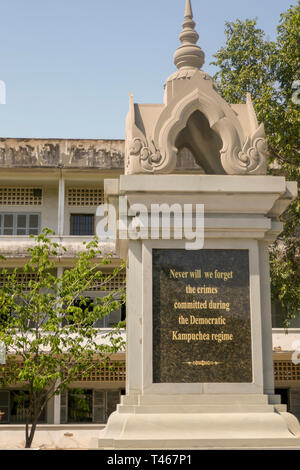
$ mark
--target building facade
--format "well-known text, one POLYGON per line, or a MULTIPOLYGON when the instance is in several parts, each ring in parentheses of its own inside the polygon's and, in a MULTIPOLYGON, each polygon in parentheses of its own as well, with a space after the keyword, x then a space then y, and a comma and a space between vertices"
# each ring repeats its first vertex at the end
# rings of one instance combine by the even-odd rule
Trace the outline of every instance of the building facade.
MULTIPOLYGON (((30 234, 38 235, 45 226, 55 232, 57 241, 67 248, 65 255, 55 260, 55 270, 57 277, 66 268, 70 267, 75 256, 82 247, 82 243, 93 238, 99 221, 96 213, 97 209, 103 202, 103 180, 112 175, 122 174, 124 157, 124 141, 79 141, 12 139, 1 139, 0 144, 1 179, 0 188, 0 217, 1 231, 0 252, 6 257, 1 266, 10 269, 23 266, 28 258, 27 250, 33 243, 30 234)), ((113 371, 108 366, 83 378, 78 377, 78 382, 71 384, 67 392, 52 399, 41 418, 41 423, 105 423, 109 415, 115 408, 125 387, 125 362, 124 353, 110 357, 114 365, 113 371), (85 406, 80 405, 84 400, 85 406)), ((4 413, 0 424, 21 424, 25 422, 25 412, 26 402, 19 401, 21 391, 18 387, 13 389, 0 390, 0 410, 4 413)), ((103 335, 115 324, 125 318, 125 310, 121 308, 98 322, 99 335, 103 335)), ((110 283, 107 290, 115 290, 124 285, 125 273, 120 272, 110 283)), ((92 298, 107 295, 96 286, 92 286, 90 291, 82 293, 87 297, 92 298)), ((120 264, 120 260, 114 252, 109 270, 120 264)), ((26 284, 34 274, 24 274, 20 268, 20 276, 26 284)), ((102 244, 101 249, 104 254, 112 251, 110 244, 102 244)), ((1 286, 6 282, 3 274, 0 278, 1 286)))

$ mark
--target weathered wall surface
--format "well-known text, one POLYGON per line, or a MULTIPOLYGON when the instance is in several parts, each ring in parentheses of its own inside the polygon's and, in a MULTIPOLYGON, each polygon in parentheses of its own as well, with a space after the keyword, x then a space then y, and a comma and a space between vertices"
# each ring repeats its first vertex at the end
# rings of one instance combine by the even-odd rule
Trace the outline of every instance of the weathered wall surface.
POLYGON ((26 167, 32 168, 36 167, 81 168, 124 169, 124 162, 125 144, 124 140, 73 140, 63 139, 26 139, 0 138, 0 167, 26 167))

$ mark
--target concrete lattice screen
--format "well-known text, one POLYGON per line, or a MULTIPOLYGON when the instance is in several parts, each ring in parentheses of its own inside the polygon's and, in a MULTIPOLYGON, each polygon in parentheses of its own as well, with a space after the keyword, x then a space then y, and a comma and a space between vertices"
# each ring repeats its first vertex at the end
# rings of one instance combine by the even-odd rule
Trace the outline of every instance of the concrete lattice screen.
POLYGON ((284 360, 278 361, 280 360, 275 360, 274 363, 274 376, 275 382, 282 382, 299 381, 300 383, 300 364, 296 365, 292 361, 288 360, 284 360))
MULTIPOLYGON (((87 382, 115 383, 124 382, 126 377, 126 367, 124 361, 111 361, 104 365, 98 362, 95 362, 94 366, 89 373, 85 374, 79 374, 74 381, 87 382)), ((0 377, 8 376, 10 371, 10 366, 6 365, 2 371, 0 371, 0 377)), ((18 367, 21 369, 25 365, 21 362, 17 362, 18 367)))
POLYGON ((23 186, 17 187, 4 187, 0 188, 0 206, 35 206, 43 204, 43 195, 42 188, 34 187, 27 187, 23 186))
POLYGON ((88 206, 98 206, 104 203, 104 193, 103 189, 95 188, 81 188, 76 187, 72 188, 68 188, 67 193, 67 204, 70 206, 81 206, 79 207, 88 206))

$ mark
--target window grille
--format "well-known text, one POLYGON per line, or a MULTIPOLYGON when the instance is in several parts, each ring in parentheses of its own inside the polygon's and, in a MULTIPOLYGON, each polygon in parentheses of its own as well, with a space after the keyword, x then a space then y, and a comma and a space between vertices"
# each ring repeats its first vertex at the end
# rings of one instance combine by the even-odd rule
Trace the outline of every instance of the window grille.
POLYGON ((93 393, 93 422, 96 423, 105 423, 106 421, 106 412, 105 395, 106 395, 105 391, 101 390, 94 390, 93 393))
POLYGON ((67 390, 63 390, 60 394, 60 424, 66 424, 68 421, 68 394, 67 390))
POLYGON ((296 381, 300 381, 300 364, 296 365, 291 361, 281 361, 275 360, 274 363, 274 377, 276 382, 296 381))
POLYGON ((120 399, 120 391, 118 390, 111 390, 107 392, 107 417, 109 417, 111 413, 113 413, 116 409, 118 403, 119 405, 120 399))
POLYGON ((298 419, 299 421, 300 417, 300 389, 289 388, 289 406, 290 410, 298 419))
POLYGON ((89 372, 84 374, 80 374, 76 379, 76 381, 89 382, 102 382, 111 383, 120 382, 124 382, 126 378, 126 367, 125 362, 116 362, 112 361, 106 365, 96 364, 89 372))
POLYGON ((0 187, 0 206, 10 206, 21 205, 25 206, 34 205, 41 205, 43 201, 43 194, 41 188, 27 187, 0 187))
MULTIPOLYGON (((32 280, 36 281, 37 279, 37 274, 35 273, 24 273, 20 272, 16 274, 16 282, 19 284, 23 284, 25 290, 28 285, 29 281, 32 280)), ((7 276, 3 274, 0 274, 0 287, 3 287, 7 281, 7 276)))
POLYGON ((40 213, 0 213, 0 235, 29 235, 31 234, 36 235, 40 232, 40 213))
POLYGON ((93 423, 106 423, 110 415, 116 410, 117 406, 120 401, 120 390, 106 390, 108 391, 100 390, 93 390, 93 423))
MULTIPOLYGON (((123 287, 125 287, 126 273, 124 272, 120 272, 112 279, 105 284, 107 288, 105 292, 109 292, 114 290, 118 290, 123 287)), ((37 280, 37 274, 28 272, 26 273, 20 271, 16 273, 17 279, 17 283, 28 284, 30 280, 37 280)), ((101 291, 101 284, 97 285, 92 285, 87 291, 101 291)), ((6 275, 0 273, 0 287, 3 287, 6 281, 6 275)))
POLYGON ((104 193, 103 189, 95 188, 68 188, 67 193, 67 202, 68 206, 98 206, 104 203, 104 193))

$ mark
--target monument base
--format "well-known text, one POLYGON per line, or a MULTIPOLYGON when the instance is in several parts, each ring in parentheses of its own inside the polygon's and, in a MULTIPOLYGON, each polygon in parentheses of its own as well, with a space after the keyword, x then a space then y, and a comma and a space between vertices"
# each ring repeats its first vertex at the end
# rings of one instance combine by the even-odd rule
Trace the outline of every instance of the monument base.
POLYGON ((230 448, 274 448, 283 447, 300 448, 300 426, 296 417, 286 411, 285 405, 270 405, 267 395, 252 395, 160 395, 124 396, 117 410, 110 416, 105 430, 101 431, 96 447, 103 449, 173 449, 230 448))

